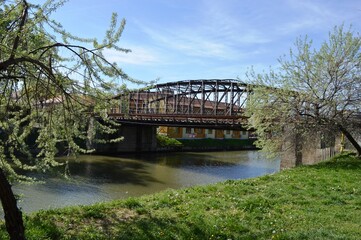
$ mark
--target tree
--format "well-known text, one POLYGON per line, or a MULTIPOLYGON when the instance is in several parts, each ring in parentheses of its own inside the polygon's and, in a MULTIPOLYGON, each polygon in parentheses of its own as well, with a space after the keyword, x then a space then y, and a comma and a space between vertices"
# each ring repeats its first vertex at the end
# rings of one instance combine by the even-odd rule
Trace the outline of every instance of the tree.
POLYGON ((336 134, 343 133, 355 148, 359 156, 361 155, 361 148, 354 136, 359 136, 361 129, 361 37, 350 29, 346 30, 342 27, 335 27, 333 31, 329 33, 329 40, 323 43, 319 49, 312 49, 312 42, 307 37, 298 39, 295 43, 295 49, 291 49, 289 57, 284 56, 279 59, 280 68, 277 72, 271 68, 268 72, 257 74, 252 70, 248 75, 253 85, 253 92, 250 97, 245 114, 249 117, 249 127, 257 129, 258 139, 256 144, 270 153, 281 152, 282 146, 290 134, 296 135, 300 138, 323 134, 336 134))
MULTIPOLYGON (((59 154, 72 154, 78 152, 86 153, 94 150, 85 148, 83 142, 87 142, 86 146, 91 146, 90 142, 95 141, 96 131, 103 133, 114 133, 116 124, 107 118, 107 111, 113 103, 111 97, 114 93, 116 88, 114 82, 117 79, 136 81, 128 76, 114 63, 109 62, 103 54, 103 49, 111 49, 125 53, 131 51, 117 46, 125 25, 125 20, 118 22, 116 13, 112 16, 110 26, 105 33, 105 38, 101 43, 96 39, 87 39, 74 36, 67 32, 61 25, 50 18, 51 13, 65 2, 49 0, 42 6, 30 4, 27 0, 0 1, 0 153, 0 198, 4 209, 6 226, 11 239, 25 239, 24 230, 21 211, 17 208, 16 201, 10 184, 16 181, 32 181, 33 179, 21 174, 22 170, 43 171, 61 165, 54 158, 58 152, 58 146, 62 144, 64 151, 59 154), (35 142, 28 140, 35 136, 35 142)), ((112 139, 116 141, 121 139, 112 139)))

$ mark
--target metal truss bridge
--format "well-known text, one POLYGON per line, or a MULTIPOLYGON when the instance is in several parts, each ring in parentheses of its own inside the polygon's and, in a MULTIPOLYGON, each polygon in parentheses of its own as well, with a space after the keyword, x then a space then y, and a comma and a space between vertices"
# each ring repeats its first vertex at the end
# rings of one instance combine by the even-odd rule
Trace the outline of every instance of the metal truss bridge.
POLYGON ((246 103, 249 92, 248 85, 236 79, 202 79, 198 80, 190 80, 164 83, 155 85, 148 88, 125 92, 113 98, 118 100, 118 105, 111 109, 108 116, 122 123, 128 123, 165 126, 172 126, 226 128, 240 128, 244 124, 246 119, 243 114, 243 109, 246 103))

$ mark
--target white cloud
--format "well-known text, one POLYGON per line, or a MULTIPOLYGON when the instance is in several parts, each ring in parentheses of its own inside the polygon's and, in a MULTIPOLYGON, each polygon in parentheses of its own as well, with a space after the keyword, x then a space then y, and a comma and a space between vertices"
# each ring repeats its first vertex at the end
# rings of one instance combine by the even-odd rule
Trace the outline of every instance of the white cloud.
POLYGON ((258 8, 248 12, 246 10, 242 10, 244 3, 240 1, 235 1, 230 4, 226 4, 222 1, 212 1, 206 0, 204 3, 205 9, 203 18, 206 19, 204 23, 207 27, 207 32, 219 36, 224 40, 233 44, 241 45, 258 44, 268 43, 272 40, 270 36, 265 33, 264 29, 259 27, 258 22, 259 24, 258 17, 261 15, 258 8))
POLYGON ((188 28, 184 28, 172 30, 166 29, 161 32, 144 25, 139 26, 156 44, 164 49, 169 49, 175 52, 179 55, 185 55, 190 57, 209 58, 216 58, 222 60, 233 60, 248 56, 250 54, 256 54, 260 52, 257 49, 242 51, 241 50, 244 44, 257 44, 264 43, 268 41, 256 31, 249 31, 249 34, 244 35, 240 34, 236 35, 229 32, 227 34, 230 36, 226 36, 221 33, 218 35, 212 31, 208 31, 204 29, 196 30, 188 28))
POLYGON ((132 51, 128 53, 123 53, 118 51, 112 50, 107 50, 109 49, 104 50, 104 54, 107 59, 111 62, 123 63, 137 65, 147 65, 159 63, 161 61, 157 53, 148 48, 141 47, 137 46, 130 47, 131 50, 132 51))
POLYGON ((290 7, 311 16, 311 15, 317 18, 326 18, 335 17, 336 15, 331 11, 329 9, 327 5, 327 2, 323 2, 320 4, 319 2, 315 1, 311 1, 305 0, 301 1, 297 0, 289 0, 287 1, 290 7))
POLYGON ((160 32, 150 28, 143 25, 141 28, 151 39, 164 48, 172 49, 184 55, 202 57, 214 57, 227 58, 229 55, 229 47, 226 45, 212 40, 205 37, 200 34, 186 29, 168 30, 160 32))
POLYGON ((353 13, 349 11, 355 3, 351 1, 334 2, 324 1, 313 1, 305 0, 301 1, 297 0, 287 0, 286 2, 291 14, 288 21, 287 21, 278 28, 279 33, 283 35, 287 35, 298 32, 303 31, 307 31, 308 33, 311 31, 329 31, 333 26, 341 24, 347 22, 352 19, 353 13))
POLYGON ((148 74, 153 73, 157 76, 166 77, 166 80, 211 76, 218 77, 234 77, 238 75, 243 78, 248 66, 254 66, 255 70, 267 69, 269 65, 277 66, 277 58, 282 54, 287 53, 293 42, 300 35, 310 35, 313 40, 323 39, 324 35, 336 24, 341 24, 344 17, 350 18, 349 10, 352 9, 352 3, 342 3, 317 0, 275 0, 271 1, 237 0, 201 0, 194 3, 190 1, 185 1, 186 8, 178 7, 181 1, 174 1, 171 10, 178 10, 170 13, 164 9, 155 12, 151 19, 133 18, 133 30, 136 34, 135 40, 140 49, 130 47, 134 52, 121 57, 121 61, 133 64, 143 64, 148 66, 148 74), (164 12, 166 17, 162 18, 164 12))
MULTIPOLYGON (((189 63, 196 61, 201 64, 207 61, 241 61, 251 57, 258 56, 264 53, 264 45, 270 43, 274 38, 251 22, 255 19, 249 18, 234 10, 233 5, 226 4, 222 1, 210 1, 206 0, 197 5, 187 17, 176 15, 165 24, 162 22, 147 22, 140 19, 133 20, 134 27, 142 33, 142 38, 139 38, 145 46, 158 49, 159 56, 162 56, 162 65, 177 65, 189 63)), ((256 13, 252 13, 253 17, 260 17, 256 13)))

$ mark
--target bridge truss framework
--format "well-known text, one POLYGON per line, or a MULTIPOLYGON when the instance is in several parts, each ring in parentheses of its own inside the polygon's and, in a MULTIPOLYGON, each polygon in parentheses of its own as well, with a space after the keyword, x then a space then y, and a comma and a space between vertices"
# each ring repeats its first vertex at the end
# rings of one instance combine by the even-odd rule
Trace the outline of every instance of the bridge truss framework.
POLYGON ((235 79, 199 79, 164 83, 155 85, 148 88, 125 92, 115 97, 118 101, 119 105, 110 110, 109 116, 121 122, 126 123, 146 124, 155 125, 197 127, 230 128, 234 127, 238 128, 245 123, 245 118, 242 114, 250 91, 247 84, 235 79))

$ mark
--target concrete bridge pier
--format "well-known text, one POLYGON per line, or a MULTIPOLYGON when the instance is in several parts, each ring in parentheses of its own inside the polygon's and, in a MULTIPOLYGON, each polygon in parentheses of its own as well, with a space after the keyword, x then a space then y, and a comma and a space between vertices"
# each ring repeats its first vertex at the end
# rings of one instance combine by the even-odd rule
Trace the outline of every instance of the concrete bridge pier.
MULTIPOLYGON (((281 169, 289 168, 300 165, 307 165, 314 164, 332 157, 336 154, 336 146, 335 137, 334 133, 325 132, 321 133, 309 134, 307 138, 299 136, 301 134, 293 134, 288 131, 288 137, 283 145, 283 153, 281 156, 281 169)), ((293 131, 290 128, 289 131, 293 131)))
POLYGON ((118 143, 98 144, 96 147, 96 152, 100 154, 116 154, 121 153, 140 152, 144 152, 155 151, 157 146, 156 137, 156 126, 143 125, 131 124, 122 124, 118 131, 117 136, 123 136, 124 140, 118 143))

